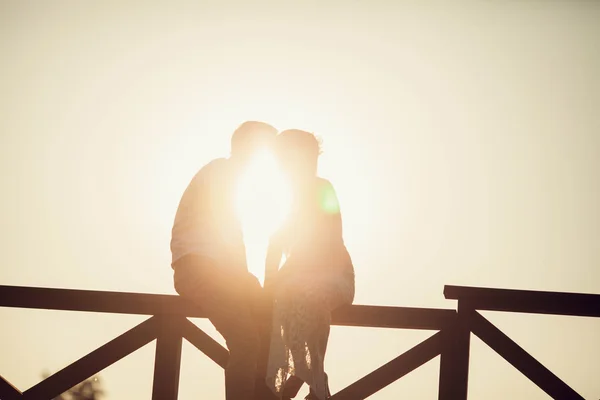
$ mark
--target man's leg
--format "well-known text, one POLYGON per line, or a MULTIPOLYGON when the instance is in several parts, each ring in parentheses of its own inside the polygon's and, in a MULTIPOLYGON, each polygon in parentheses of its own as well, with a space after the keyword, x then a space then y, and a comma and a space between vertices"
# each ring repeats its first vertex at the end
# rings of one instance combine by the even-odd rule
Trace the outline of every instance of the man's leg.
POLYGON ((225 339, 230 353, 230 357, 225 372, 226 400, 250 400, 254 397, 257 374, 257 366, 260 349, 260 342, 258 324, 249 304, 243 300, 245 296, 234 294, 223 300, 222 306, 215 310, 209 318, 215 327, 225 339))
POLYGON ((237 279, 227 276, 227 271, 223 271, 213 265, 211 260, 198 257, 187 257, 175 264, 175 288, 180 295, 191 300, 204 310, 209 319, 226 341, 230 354, 229 361, 225 371, 226 400, 251 400, 254 393, 259 346, 258 329, 248 301, 244 301, 244 289, 237 279))

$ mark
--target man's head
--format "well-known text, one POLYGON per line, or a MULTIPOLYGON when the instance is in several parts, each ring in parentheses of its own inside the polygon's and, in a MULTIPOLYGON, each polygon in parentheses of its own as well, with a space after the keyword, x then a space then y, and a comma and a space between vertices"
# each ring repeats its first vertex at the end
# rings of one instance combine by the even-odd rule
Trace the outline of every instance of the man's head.
POLYGON ((241 163, 245 163, 258 151, 262 149, 268 149, 272 147, 277 134, 277 129, 266 123, 258 121, 246 121, 239 126, 234 132, 231 138, 231 158, 241 163))

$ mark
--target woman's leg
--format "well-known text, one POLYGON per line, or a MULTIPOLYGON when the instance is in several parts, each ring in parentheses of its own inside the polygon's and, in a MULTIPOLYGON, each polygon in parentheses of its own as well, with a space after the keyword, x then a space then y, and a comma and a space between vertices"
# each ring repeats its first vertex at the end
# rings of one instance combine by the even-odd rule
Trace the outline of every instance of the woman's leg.
POLYGON ((311 388, 311 394, 322 400, 326 399, 326 381, 323 368, 323 351, 326 346, 329 330, 330 317, 320 295, 321 290, 313 285, 319 284, 318 280, 310 279, 310 285, 302 285, 303 290, 293 292, 293 297, 290 301, 290 313, 286 316, 288 337, 286 337, 286 343, 292 354, 294 362, 294 375, 299 379, 307 383, 311 388))
POLYGON ((324 382, 323 383, 327 397, 330 397, 331 395, 328 384, 328 379, 327 375, 324 370, 324 360, 326 353, 327 345, 330 332, 330 325, 329 323, 325 326, 322 327, 323 331, 319 333, 315 339, 317 351, 321 358, 322 373, 324 382))
POLYGON ((283 340, 286 346, 291 352, 293 357, 296 377, 307 383, 311 388, 311 395, 318 399, 323 400, 330 396, 327 379, 324 369, 324 361, 330 330, 331 311, 341 305, 352 301, 353 294, 353 287, 338 276, 301 275, 287 281, 284 290, 280 291, 279 300, 283 306, 282 312, 286 315, 282 316, 284 332, 283 340))
POLYGON ((329 280, 325 279, 323 283, 323 287, 319 288, 319 297, 322 301, 321 308, 326 304, 325 308, 327 312, 322 314, 322 320, 318 321, 318 328, 315 334, 311 339, 315 350, 312 351, 319 355, 319 363, 314 365, 320 370, 314 370, 314 376, 318 377, 316 384, 311 389, 311 395, 317 398, 324 395, 326 399, 331 396, 330 390, 328 384, 328 377, 324 370, 324 360, 327 348, 330 331, 331 318, 330 316, 332 311, 341 306, 351 304, 354 297, 354 282, 353 277, 347 276, 343 279, 336 278, 329 280))

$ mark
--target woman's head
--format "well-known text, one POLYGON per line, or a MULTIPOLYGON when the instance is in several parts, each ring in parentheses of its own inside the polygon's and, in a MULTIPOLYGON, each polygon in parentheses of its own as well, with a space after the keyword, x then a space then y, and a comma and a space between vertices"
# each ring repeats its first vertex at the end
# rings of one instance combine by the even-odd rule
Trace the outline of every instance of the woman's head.
POLYGON ((318 159, 320 152, 320 142, 312 133, 296 129, 289 129, 281 132, 276 139, 276 151, 281 164, 286 173, 296 182, 315 177, 317 173, 318 159))

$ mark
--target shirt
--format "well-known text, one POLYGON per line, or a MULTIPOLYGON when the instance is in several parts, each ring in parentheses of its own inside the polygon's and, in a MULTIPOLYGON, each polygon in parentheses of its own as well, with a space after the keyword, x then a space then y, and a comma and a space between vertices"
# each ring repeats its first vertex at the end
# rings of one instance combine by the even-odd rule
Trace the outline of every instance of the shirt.
POLYGON ((219 266, 247 271, 246 255, 241 224, 235 211, 234 200, 236 176, 229 159, 220 158, 212 161, 201 169, 193 178, 184 193, 178 207, 172 231, 172 236, 170 245, 172 254, 172 267, 178 259, 188 255, 196 255, 210 258, 219 266))
POLYGON ((286 256, 286 263, 308 270, 333 270, 353 273, 352 261, 343 240, 342 222, 339 203, 334 188, 328 180, 317 177, 312 185, 295 198, 290 217, 280 232, 279 239, 283 245, 286 256))

